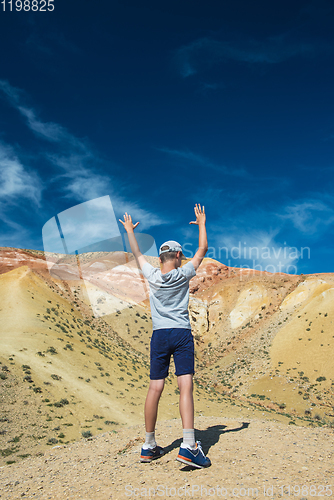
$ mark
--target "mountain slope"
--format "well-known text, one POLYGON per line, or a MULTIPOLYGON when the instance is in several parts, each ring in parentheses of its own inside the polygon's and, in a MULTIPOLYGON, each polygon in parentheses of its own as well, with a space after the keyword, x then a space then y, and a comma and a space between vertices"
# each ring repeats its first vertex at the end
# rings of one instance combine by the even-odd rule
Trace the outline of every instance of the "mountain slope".
MULTIPOLYGON (((53 444, 70 442, 90 433, 94 435, 125 426, 143 423, 143 406, 149 381, 149 341, 152 328, 148 299, 135 303, 128 267, 113 274, 109 285, 105 274, 101 287, 94 271, 91 282, 77 279, 65 280, 49 273, 43 252, 3 248, 0 271, 0 395, 2 403, 0 411, 0 463, 16 461, 28 454, 42 452, 53 444), (93 317, 86 286, 94 286, 97 294, 117 291, 117 303, 122 305, 100 317, 93 317)), ((196 348, 195 401, 196 415, 259 415, 301 425, 330 425, 334 421, 333 374, 333 275, 294 276, 255 272, 229 268, 211 259, 204 260, 191 284, 190 315, 196 348)), ((178 418, 178 391, 172 364, 161 401, 159 418, 178 418)), ((82 263, 89 269, 100 262, 119 264, 119 256, 89 253, 82 256, 82 263)), ((142 280, 136 273, 135 282, 142 280)))

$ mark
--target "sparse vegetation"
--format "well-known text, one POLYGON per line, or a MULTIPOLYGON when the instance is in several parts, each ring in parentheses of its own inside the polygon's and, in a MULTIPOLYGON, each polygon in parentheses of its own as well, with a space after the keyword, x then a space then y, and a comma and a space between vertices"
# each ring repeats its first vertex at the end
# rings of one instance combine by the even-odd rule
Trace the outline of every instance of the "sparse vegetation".
POLYGON ((57 444, 58 443, 58 439, 54 438, 49 438, 47 442, 48 446, 49 445, 57 444))
POLYGON ((92 435, 91 431, 83 431, 82 434, 83 437, 86 438, 92 437, 92 435))
POLYGON ((47 352, 53 355, 58 354, 56 349, 52 346, 51 346, 47 349, 46 353, 47 352))
MULTIPOLYGON (((64 288, 62 302, 56 305, 56 300, 50 301, 36 314, 45 330, 34 334, 39 342, 31 349, 22 348, 22 357, 13 369, 9 362, 19 358, 7 357, 10 373, 0 369, 0 379, 7 380, 2 386, 11 393, 11 400, 15 400, 16 396, 11 385, 19 374, 18 380, 25 392, 21 416, 31 423, 29 429, 48 429, 45 436, 33 436, 30 441, 39 441, 40 450, 51 444, 48 440, 69 440, 76 439, 84 432, 89 434, 81 437, 90 437, 97 431, 105 432, 108 425, 109 432, 123 421, 115 422, 115 414, 94 415, 94 422, 91 429, 85 427, 80 417, 82 410, 87 416, 97 411, 87 404, 85 391, 90 395, 99 392, 98 396, 112 402, 114 397, 120 398, 117 402, 124 403, 124 421, 130 413, 136 413, 137 407, 144 395, 148 380, 149 332, 143 325, 150 317, 139 308, 116 310, 118 324, 109 326, 106 320, 89 317, 83 302, 73 304, 74 297, 80 297, 76 289, 70 293, 64 288), (68 384, 68 376, 63 367, 70 358, 78 364, 78 370, 73 370, 73 379, 79 389, 79 393, 68 384), (43 366, 59 375, 49 373, 38 369, 43 366), (71 300, 70 307, 66 306, 66 301, 71 300), (23 368, 22 362, 31 363, 23 368), (90 382, 89 388, 82 385, 90 382)), ((291 351, 286 358, 284 352, 277 356, 273 342, 276 335, 286 329, 286 322, 296 318, 295 311, 287 314, 279 310, 279 292, 284 300, 283 280, 270 282, 279 287, 279 291, 273 291, 266 285, 272 301, 266 309, 262 305, 258 318, 250 317, 240 326, 232 331, 230 327, 229 310, 210 313, 210 328, 208 332, 202 331, 198 320, 194 336, 196 343, 196 373, 201 375, 201 380, 194 380, 198 397, 201 401, 204 393, 210 407, 216 407, 216 402, 228 401, 239 409, 240 400, 248 398, 247 404, 267 415, 278 413, 280 419, 286 418, 293 425, 299 425, 299 418, 313 425, 330 425, 323 419, 312 418, 310 407, 322 414, 330 396, 325 393, 331 382, 326 371, 313 372, 313 368, 307 368, 307 372, 312 381, 318 375, 317 382, 312 385, 303 372, 297 376, 298 364, 291 367, 291 351), (274 392, 267 392, 267 388, 275 387, 274 382, 289 384, 298 405, 299 417, 294 411, 289 417, 284 403, 273 402, 265 394, 275 397, 274 392), (270 367, 269 352, 276 366, 270 367), (242 396, 253 391, 252 397, 242 396), (277 313, 271 323, 272 313, 277 313), (253 383, 254 387, 248 392, 253 383)), ((300 330, 293 340, 301 339, 298 349, 304 349, 304 344, 316 349, 320 345, 318 335, 322 330, 321 341, 327 347, 327 336, 330 320, 316 311, 315 315, 300 313, 300 317, 311 317, 304 322, 299 322, 300 330), (313 342, 309 344, 305 333, 312 329, 313 342)), ((171 373, 166 381, 165 398, 170 398, 177 405, 176 378, 171 373)), ((4 425, 2 439, 12 440, 17 437, 14 432, 7 433, 4 425)), ((58 284, 51 293, 60 295, 58 284)), ((12 446, 26 441, 22 437, 20 443, 11 441, 12 446)), ((292 408, 291 402, 287 397, 286 404, 292 408)), ((238 283, 238 290, 242 290, 243 284, 238 283)), ((307 366, 302 358, 300 366, 307 366)), ((174 411, 176 407, 170 406, 170 410, 174 411)), ((3 448, 11 448, 7 443, 3 448)))

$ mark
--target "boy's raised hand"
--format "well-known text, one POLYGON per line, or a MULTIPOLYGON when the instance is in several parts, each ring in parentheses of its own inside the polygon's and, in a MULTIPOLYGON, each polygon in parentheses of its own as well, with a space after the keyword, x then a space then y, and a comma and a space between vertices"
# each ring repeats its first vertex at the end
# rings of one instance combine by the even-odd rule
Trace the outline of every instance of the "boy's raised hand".
POLYGON ((193 221, 188 224, 198 224, 196 225, 204 224, 205 226, 206 218, 204 205, 202 208, 200 204, 195 204, 194 210, 196 218, 196 221, 193 221))
POLYGON ((133 232, 134 228, 138 226, 139 222, 138 222, 135 224, 133 224, 131 216, 126 213, 125 213, 124 217, 124 221, 123 222, 120 218, 119 220, 123 225, 126 231, 129 232, 133 232))

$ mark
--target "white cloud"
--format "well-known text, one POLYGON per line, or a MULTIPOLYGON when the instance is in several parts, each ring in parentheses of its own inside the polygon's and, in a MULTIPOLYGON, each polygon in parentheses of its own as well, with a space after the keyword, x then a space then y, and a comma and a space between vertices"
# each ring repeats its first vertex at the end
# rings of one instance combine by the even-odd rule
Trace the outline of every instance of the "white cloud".
POLYGON ((21 91, 12 86, 5 80, 0 80, 0 88, 7 97, 7 98, 11 104, 15 106, 19 102, 21 91))
MULTIPOLYGON (((140 207, 138 203, 130 201, 119 193, 120 182, 110 176, 97 172, 97 168, 105 163, 92 149, 86 142, 77 138, 60 125, 52 122, 44 122, 38 118, 37 114, 32 108, 22 104, 23 92, 13 87, 6 80, 0 80, 0 88, 12 106, 25 118, 27 126, 38 137, 58 145, 60 152, 47 153, 46 158, 61 171, 51 182, 61 181, 61 190, 63 196, 83 202, 110 194, 114 210, 122 214, 126 211, 132 215, 134 219, 140 220, 141 228, 145 230, 153 226, 169 223, 160 217, 140 207)), ((30 173, 30 180, 25 178, 27 174, 16 161, 16 165, 12 164, 7 173, 7 178, 6 190, 16 189, 16 195, 24 187, 25 196, 30 196, 39 200, 38 191, 34 191, 33 177, 30 173), (16 188, 10 186, 16 181, 16 188)))
POLYGON ((25 168, 9 146, 0 143, 0 196, 2 200, 18 203, 20 198, 30 199, 34 204, 39 205, 41 198, 42 184, 37 174, 36 173, 25 168))
POLYGON ((40 136, 46 139, 54 142, 58 142, 66 137, 66 133, 64 129, 60 126, 54 123, 44 123, 38 120, 33 110, 22 106, 17 106, 18 111, 27 119, 27 124, 30 129, 35 133, 40 136))
POLYGON ((44 122, 39 119, 33 109, 19 105, 16 108, 26 120, 28 126, 34 134, 48 141, 55 143, 60 143, 62 148, 65 149, 74 150, 77 154, 82 155, 91 156, 88 146, 81 140, 77 138, 70 133, 65 128, 58 124, 53 122, 44 122))
POLYGON ((82 153, 87 151, 87 147, 84 142, 72 135, 63 127, 57 123, 49 122, 44 122, 38 118, 37 114, 32 108, 22 104, 22 100, 24 93, 20 90, 13 87, 6 80, 0 80, 0 89, 5 95, 10 104, 26 119, 26 122, 31 131, 39 137, 54 143, 61 143, 62 147, 67 147, 74 148, 82 153))
POLYGON ((163 218, 156 214, 141 208, 137 203, 133 202, 129 202, 123 199, 117 199, 114 201, 115 197, 112 197, 113 205, 116 210, 120 213, 127 213, 131 214, 133 222, 135 223, 139 220, 140 224, 137 229, 141 232, 155 226, 170 224, 171 220, 163 218))
MULTIPOLYGON (((295 266, 300 256, 300 250, 286 242, 280 243, 274 240, 279 231, 278 229, 267 232, 259 230, 249 231, 241 229, 239 232, 230 233, 227 237, 225 234, 217 234, 214 241, 215 245, 211 247, 212 257, 220 260, 229 266, 238 267, 241 265, 263 271, 274 272, 290 272, 294 273, 296 270, 295 266)), ((209 252, 208 256, 210 256, 210 247, 209 252)))
POLYGON ((91 160, 91 156, 87 155, 73 154, 67 157, 62 157, 55 155, 49 155, 49 159, 57 166, 63 169, 64 173, 58 177, 64 179, 63 189, 67 197, 74 198, 79 201, 86 201, 106 195, 110 195, 113 207, 116 213, 123 215, 126 212, 130 213, 134 219, 139 220, 141 229, 145 229, 162 224, 166 224, 170 222, 169 220, 164 220, 159 216, 148 211, 140 207, 138 203, 129 200, 119 193, 118 184, 112 177, 95 173, 84 165, 91 160))
POLYGON ((92 199, 96 198, 101 195, 104 191, 108 192, 109 179, 99 175, 91 176, 86 172, 81 172, 74 178, 72 178, 67 186, 67 189, 70 193, 74 197, 79 200, 92 199))
POLYGON ((311 235, 318 233, 334 223, 334 209, 322 201, 314 199, 315 200, 302 201, 286 207, 285 209, 285 213, 278 215, 283 219, 291 221, 295 228, 302 232, 311 235))
MULTIPOLYGON (((237 42, 221 41, 206 37, 201 38, 179 48, 174 55, 182 77, 186 78, 191 76, 206 68, 232 60, 252 64, 276 64, 289 59, 300 55, 305 56, 312 56, 316 52, 316 48, 312 44, 300 41, 296 42, 290 40, 284 35, 272 37, 262 41, 254 40, 250 39, 237 42)), ((318 46, 317 50, 322 50, 318 46)))

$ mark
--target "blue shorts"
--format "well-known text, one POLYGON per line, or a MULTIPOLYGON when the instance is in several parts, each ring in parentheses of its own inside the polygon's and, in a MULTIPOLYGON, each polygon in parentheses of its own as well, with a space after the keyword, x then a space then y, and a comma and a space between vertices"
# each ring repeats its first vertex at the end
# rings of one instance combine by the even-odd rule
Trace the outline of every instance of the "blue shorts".
POLYGON ((150 380, 164 379, 168 376, 170 360, 170 356, 173 355, 175 367, 175 375, 178 376, 188 374, 194 374, 194 343, 192 334, 190 329, 180 328, 171 328, 167 329, 162 329, 154 330, 151 338, 150 347, 150 380))

